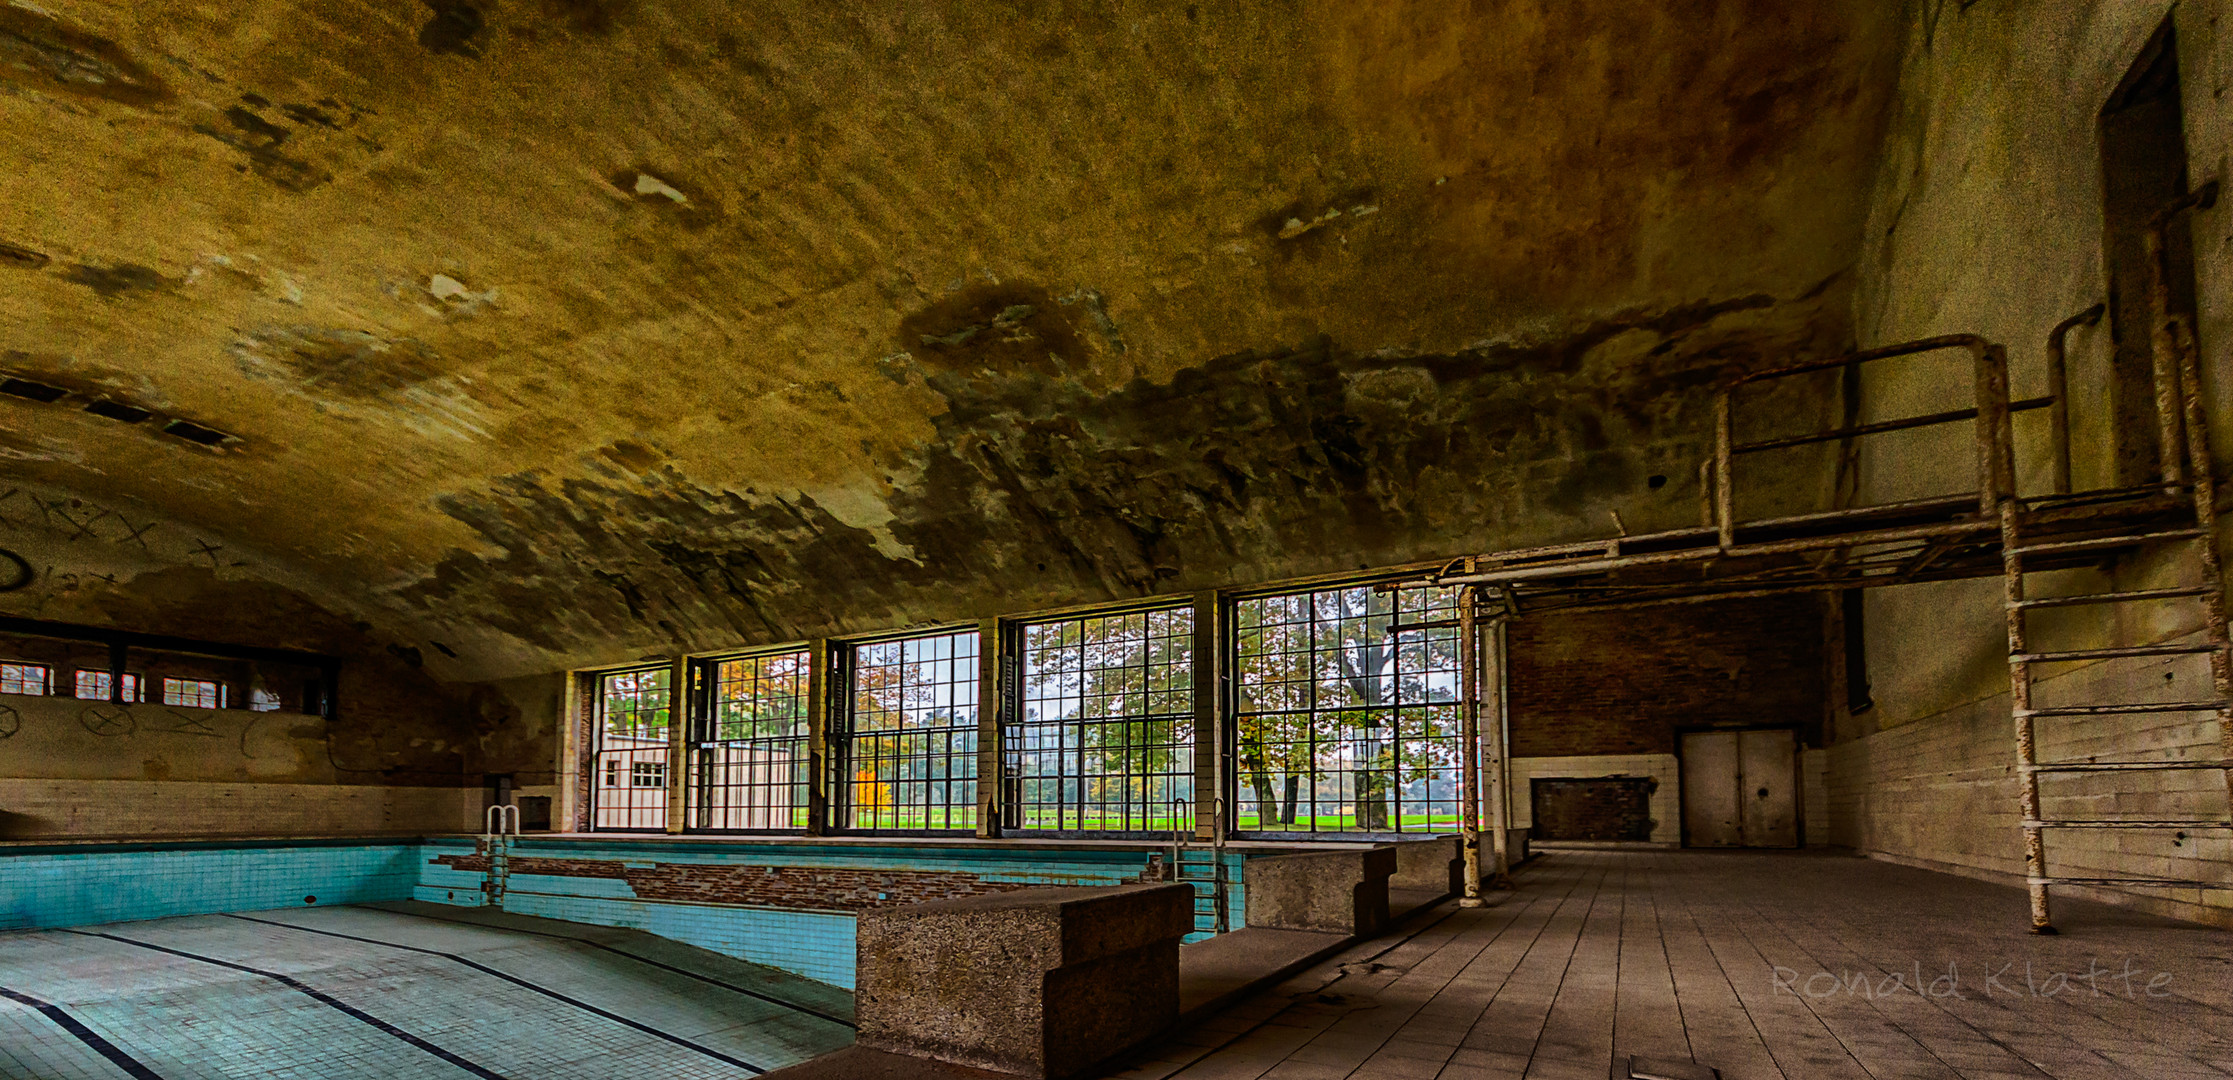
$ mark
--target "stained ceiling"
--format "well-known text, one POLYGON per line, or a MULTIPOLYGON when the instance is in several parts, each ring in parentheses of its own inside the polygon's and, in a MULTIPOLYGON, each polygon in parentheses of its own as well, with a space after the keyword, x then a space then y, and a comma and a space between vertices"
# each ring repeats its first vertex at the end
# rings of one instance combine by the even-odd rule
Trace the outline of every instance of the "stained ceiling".
MULTIPOLYGON (((1727 370, 1842 347, 1851 336, 1847 288, 1891 77, 1897 13, 1869 2, 1557 0, 1139 3, 727 4, 696 0, 44 1, 0 9, 0 367, 61 397, 0 395, 0 455, 18 479, 231 539, 327 605, 440 649, 452 674, 486 676, 1382 565, 1510 544, 1692 520, 1706 389, 1727 370)), ((244 573, 212 563, 211 598, 244 573)))

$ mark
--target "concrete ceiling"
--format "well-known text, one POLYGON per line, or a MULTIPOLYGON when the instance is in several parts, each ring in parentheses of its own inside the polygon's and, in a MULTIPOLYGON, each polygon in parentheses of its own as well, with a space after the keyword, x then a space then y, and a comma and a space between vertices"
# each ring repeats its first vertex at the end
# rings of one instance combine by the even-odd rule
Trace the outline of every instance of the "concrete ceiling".
POLYGON ((1847 290, 1899 36, 1894 5, 1866 2, 1560 0, 893 4, 883 15, 802 0, 235 0, 20 0, 0 16, 0 367, 73 394, 52 404, 0 396, 0 454, 23 479, 160 516, 265 553, 327 603, 456 653, 455 674, 489 675, 1340 570, 1605 531, 1616 509, 1632 528, 1692 521, 1705 388, 1726 369, 1842 347, 1851 335, 1847 290), (162 432, 175 418, 236 437, 216 450, 162 432), (81 411, 95 397, 154 411, 136 425, 81 411))

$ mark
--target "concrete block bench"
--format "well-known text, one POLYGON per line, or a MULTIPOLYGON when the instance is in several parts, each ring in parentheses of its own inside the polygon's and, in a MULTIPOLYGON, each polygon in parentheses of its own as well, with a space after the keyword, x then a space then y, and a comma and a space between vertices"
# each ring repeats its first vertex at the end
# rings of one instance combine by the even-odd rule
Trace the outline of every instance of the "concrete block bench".
POLYGON ((1437 896, 1463 892, 1464 867, 1461 835, 1449 835, 1397 842, 1391 845, 1396 853, 1396 870, 1390 880, 1390 888, 1428 890, 1437 896))
POLYGON ((1072 1077, 1167 1030, 1178 1018, 1178 946, 1193 926, 1194 887, 1188 883, 1112 887, 1035 889, 864 911, 858 922, 856 987, 859 1047, 923 1057, 1030 1078, 1072 1077))
POLYGON ((1397 852, 1388 845, 1252 858, 1244 864, 1246 926, 1329 932, 1366 937, 1380 933, 1389 923, 1389 879, 1397 870, 1397 852))

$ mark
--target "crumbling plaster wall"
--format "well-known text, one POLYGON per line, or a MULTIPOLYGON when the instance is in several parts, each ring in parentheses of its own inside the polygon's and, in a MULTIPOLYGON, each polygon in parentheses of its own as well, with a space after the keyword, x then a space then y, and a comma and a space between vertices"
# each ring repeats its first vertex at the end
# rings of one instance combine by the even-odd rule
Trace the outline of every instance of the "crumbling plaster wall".
MULTIPOLYGON (((263 0, 233 5, 58 0, 1 12, 0 133, 0 239, 34 255, 0 267, 0 346, 17 372, 213 425, 241 441, 183 468, 161 438, 80 413, 0 400, 0 446, 24 472, 94 499, 131 498, 198 527, 233 529, 391 616, 435 668, 481 678, 1326 572, 1551 540, 1691 522, 1711 384, 1728 371, 1847 346, 1853 265, 1898 22, 1880 3, 1336 2, 835 5, 807 3, 263 0)), ((1811 508, 1826 485, 1797 468, 1768 497, 1811 508)))
MULTIPOLYGON (((416 652, 309 598, 317 587, 261 553, 125 502, 98 503, 37 484, 0 484, 0 547, 20 555, 34 570, 28 586, 0 594, 0 614, 223 643, 310 651, 342 658, 337 717, 170 706, 150 684, 146 702, 117 707, 60 696, 0 695, 0 839, 451 831, 475 825, 486 773, 514 773, 523 786, 553 783, 554 736, 522 715, 553 707, 539 695, 560 680, 515 680, 500 686, 441 683, 429 676, 416 652)), ((68 692, 68 672, 56 671, 57 693, 68 692)), ((145 670, 144 653, 127 670, 145 670)))
MULTIPOLYGON (((2224 0, 2000 0, 1972 5, 1927 0, 1913 9, 1857 294, 1860 343, 1870 346, 1952 332, 1974 332, 2008 345, 2016 398, 2044 392, 2045 336, 2054 323, 2103 299, 2101 163, 2096 124, 2101 107, 2167 13, 2175 17, 2192 182, 2225 177, 2233 125, 2223 98, 2233 79, 2224 0)), ((1840 720, 1829 760, 1834 841, 1887 857, 2001 877, 2022 872, 2000 581, 1988 579, 1871 591, 1864 617, 1874 710, 1840 720)), ((2224 879, 2233 869, 2223 832, 2078 834, 2049 834, 2058 872, 2224 879)), ((2202 350, 2221 477, 2232 431, 2233 215, 2222 205, 2193 217, 2202 350)), ((2102 782, 2052 781, 2048 812, 2067 816, 2224 817, 2226 806, 2214 772, 2102 782)), ((1894 437, 1869 442, 1859 460, 1862 501, 1974 489, 1966 431, 1957 427, 1935 440, 1894 437)), ((2215 726, 2179 716, 2042 724, 2042 758, 2129 757, 2170 749, 2214 756, 2215 726)), ((2108 329, 2100 327, 2073 334, 2070 359, 2075 490, 2109 486, 2108 329)), ((2208 693, 2202 665, 2139 660, 2064 667, 2040 687, 2041 703, 2146 700, 2208 693)), ((2155 605, 2163 610, 2075 608, 2032 622, 2035 645, 2065 648, 2172 640, 2200 626, 2192 606, 2155 605)), ((1863 386, 1864 419, 1956 408, 1968 400, 1967 373, 1952 364, 1873 371, 1863 386)), ((2055 589, 2081 591, 2162 583, 2174 570, 2155 558, 2067 576, 2055 589)), ((2229 921, 2233 893, 2153 890, 2131 902, 2181 916, 2229 921)), ((2025 493, 2047 491, 2049 454, 2043 415, 2016 421, 2018 463, 2025 493)))

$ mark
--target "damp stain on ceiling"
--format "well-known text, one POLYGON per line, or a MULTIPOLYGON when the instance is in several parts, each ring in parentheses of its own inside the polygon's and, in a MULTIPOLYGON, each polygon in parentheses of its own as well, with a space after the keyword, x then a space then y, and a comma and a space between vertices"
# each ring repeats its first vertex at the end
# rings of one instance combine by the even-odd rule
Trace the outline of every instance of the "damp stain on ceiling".
POLYGON ((239 538, 413 640, 443 640, 451 673, 493 677, 633 657, 1323 573, 1533 542, 1693 520, 1707 393, 1725 372, 1844 347, 1852 334, 1847 286, 1895 59, 1898 13, 1878 4, 1527 2, 946 3, 867 14, 837 4, 623 0, 256 0, 226 5, 51 0, 0 12, 0 368, 12 377, 187 419, 228 441, 196 444, 50 402, 0 395, 0 453, 28 478, 239 538))

